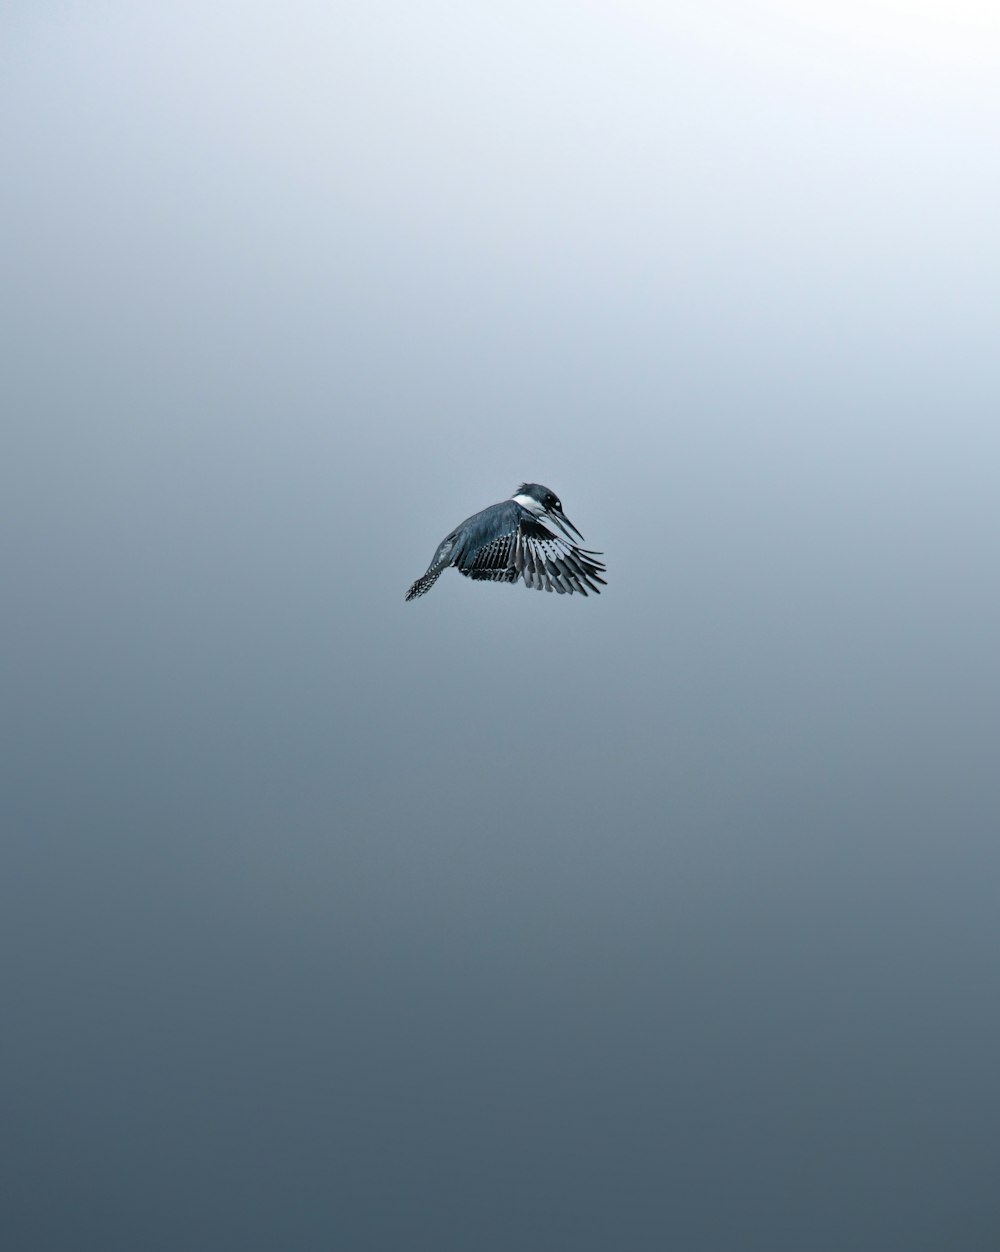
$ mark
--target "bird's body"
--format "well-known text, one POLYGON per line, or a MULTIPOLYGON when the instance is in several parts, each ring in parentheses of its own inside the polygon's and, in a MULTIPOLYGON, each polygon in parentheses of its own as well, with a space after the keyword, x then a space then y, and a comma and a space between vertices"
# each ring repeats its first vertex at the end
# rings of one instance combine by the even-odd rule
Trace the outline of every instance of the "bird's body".
POLYGON ((598 584, 605 585, 605 566, 597 559, 601 554, 581 548, 555 531, 551 523, 568 536, 572 530, 579 534, 562 512, 562 505, 554 493, 539 484, 522 483, 512 497, 471 516, 448 534, 438 547, 425 574, 412 584, 405 598, 409 601, 426 593, 445 569, 454 566, 464 575, 474 579, 514 583, 521 577, 528 587, 564 593, 600 591, 598 584))

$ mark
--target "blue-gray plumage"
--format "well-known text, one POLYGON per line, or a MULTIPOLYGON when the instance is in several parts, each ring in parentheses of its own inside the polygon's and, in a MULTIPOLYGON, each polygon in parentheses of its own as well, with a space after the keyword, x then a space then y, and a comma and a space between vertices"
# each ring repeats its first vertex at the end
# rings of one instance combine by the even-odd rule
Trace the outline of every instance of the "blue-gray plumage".
POLYGON ((559 498, 549 489, 537 483, 522 483, 511 497, 468 518, 441 541, 425 574, 413 583, 406 595, 407 602, 426 593, 445 569, 453 566, 469 578, 514 583, 521 577, 528 587, 563 593, 600 593, 599 585, 606 585, 604 564, 597 559, 603 554, 578 547, 570 538, 571 531, 582 539, 582 535, 565 516, 559 498), (546 522, 558 527, 567 538, 555 532, 546 522))

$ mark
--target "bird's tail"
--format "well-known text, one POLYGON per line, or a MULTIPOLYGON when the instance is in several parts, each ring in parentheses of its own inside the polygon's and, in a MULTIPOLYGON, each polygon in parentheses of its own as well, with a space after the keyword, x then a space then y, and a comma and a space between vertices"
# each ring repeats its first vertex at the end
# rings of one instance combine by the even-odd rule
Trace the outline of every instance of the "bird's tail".
POLYGON ((407 602, 425 594, 434 584, 445 568, 444 563, 430 566, 427 572, 413 583, 404 597, 407 602))

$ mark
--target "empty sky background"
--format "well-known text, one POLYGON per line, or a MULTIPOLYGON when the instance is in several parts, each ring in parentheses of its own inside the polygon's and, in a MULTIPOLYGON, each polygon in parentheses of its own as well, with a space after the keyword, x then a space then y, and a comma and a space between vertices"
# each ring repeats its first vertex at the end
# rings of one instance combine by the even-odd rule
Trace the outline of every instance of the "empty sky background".
POLYGON ((452 3, 36 3, 6 3, 0 16, 0 213, 3 821, 0 928, 4 1248, 19 1249, 767 1249, 993 1249, 999 1245, 1000 499, 1000 22, 983 3, 452 3), (444 577, 424 600, 402 601, 446 531, 526 478, 550 484, 609 569, 607 593, 584 600, 444 577))

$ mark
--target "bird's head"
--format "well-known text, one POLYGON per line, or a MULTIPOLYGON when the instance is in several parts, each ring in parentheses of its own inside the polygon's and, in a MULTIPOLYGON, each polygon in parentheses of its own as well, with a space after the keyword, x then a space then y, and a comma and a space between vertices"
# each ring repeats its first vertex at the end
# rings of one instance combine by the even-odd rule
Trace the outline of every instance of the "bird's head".
POLYGON ((554 522, 564 534, 572 539, 571 530, 581 541, 583 537, 564 514, 561 502, 554 492, 539 483, 522 483, 513 494, 512 498, 539 518, 545 518, 554 522))

